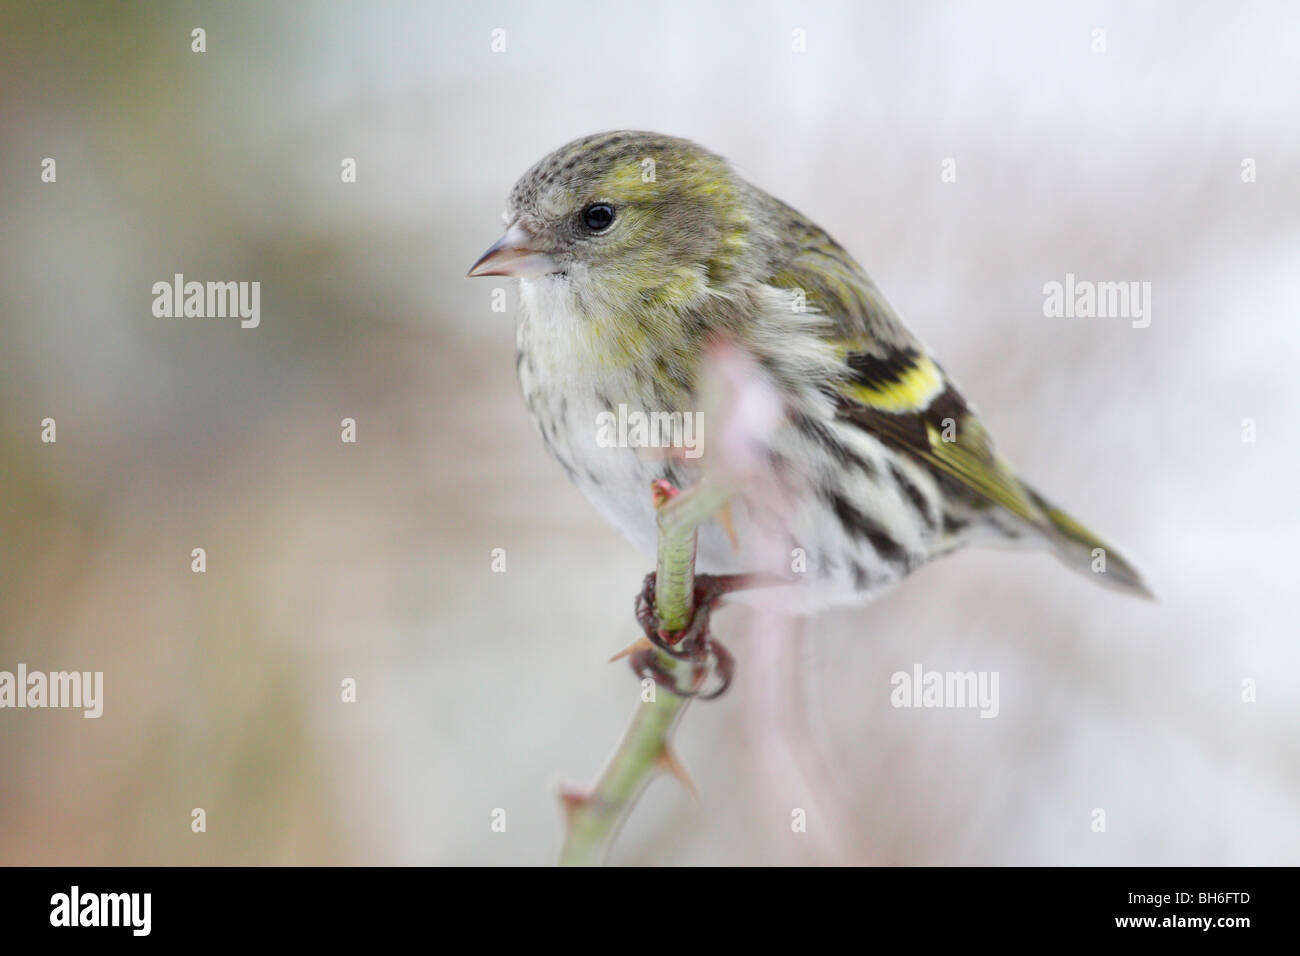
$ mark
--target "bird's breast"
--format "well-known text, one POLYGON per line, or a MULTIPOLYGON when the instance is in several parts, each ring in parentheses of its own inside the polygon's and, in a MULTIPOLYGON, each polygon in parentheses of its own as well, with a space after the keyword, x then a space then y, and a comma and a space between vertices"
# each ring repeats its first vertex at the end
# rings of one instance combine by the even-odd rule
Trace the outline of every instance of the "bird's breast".
POLYGON ((699 412, 671 399, 669 392, 638 364, 619 363, 594 345, 587 316, 575 313, 567 297, 545 287, 554 281, 525 287, 517 324, 517 371, 524 399, 545 444, 570 479, 605 517, 638 546, 653 551, 656 531, 650 484, 660 477, 684 488, 699 478, 692 459, 702 453, 703 438, 699 412))

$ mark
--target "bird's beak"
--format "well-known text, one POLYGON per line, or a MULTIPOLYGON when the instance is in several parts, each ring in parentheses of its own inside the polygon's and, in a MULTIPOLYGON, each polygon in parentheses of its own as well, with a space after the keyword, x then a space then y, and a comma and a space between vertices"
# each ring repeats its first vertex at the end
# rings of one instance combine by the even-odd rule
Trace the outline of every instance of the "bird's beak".
POLYGON ((517 223, 510 227, 504 235, 483 254, 467 273, 467 277, 488 276, 505 276, 527 278, 545 275, 557 271, 555 261, 541 249, 536 238, 517 223))

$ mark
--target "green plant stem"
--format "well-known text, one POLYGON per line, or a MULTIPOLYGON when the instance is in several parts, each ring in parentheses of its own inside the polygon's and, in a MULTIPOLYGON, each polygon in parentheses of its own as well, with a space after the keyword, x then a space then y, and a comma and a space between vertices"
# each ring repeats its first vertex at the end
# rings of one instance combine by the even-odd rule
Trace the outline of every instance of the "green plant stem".
POLYGON ((675 726, 686 709, 688 700, 658 687, 654 700, 639 704, 619 745, 592 791, 570 810, 566 837, 558 862, 563 866, 599 865, 603 863, 617 833, 641 794, 652 779, 675 726))
MULTIPOLYGON (((569 802, 566 835, 559 862, 565 866, 598 865, 604 861, 616 835, 649 782, 670 761, 672 733, 690 701, 656 685, 653 699, 639 703, 615 752, 592 790, 569 802)), ((694 569, 698 526, 726 504, 730 496, 705 478, 688 490, 677 495, 659 508, 655 599, 657 616, 663 629, 676 632, 689 624, 694 611, 694 569)), ((678 662, 656 650, 662 667, 670 672, 677 668, 678 662)))

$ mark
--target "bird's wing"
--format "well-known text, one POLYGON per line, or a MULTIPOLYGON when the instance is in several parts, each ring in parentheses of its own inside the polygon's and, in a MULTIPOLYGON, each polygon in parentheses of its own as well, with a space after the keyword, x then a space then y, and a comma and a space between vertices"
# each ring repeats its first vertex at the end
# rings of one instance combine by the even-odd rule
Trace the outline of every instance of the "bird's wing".
POLYGON ((911 455, 975 498, 972 504, 996 504, 1033 525, 1045 524, 1045 517, 1009 464, 996 453, 990 434, 937 364, 919 347, 890 347, 882 357, 859 349, 850 341, 836 344, 843 350, 848 376, 830 385, 841 417, 867 431, 886 444, 911 455))
POLYGON ((1037 526, 1047 520, 1008 464, 996 454, 990 436, 968 404, 855 261, 820 228, 786 206, 782 251, 767 283, 786 290, 802 290, 809 308, 827 318, 826 333, 847 368, 842 379, 828 383, 841 417, 949 479, 945 484, 969 495, 971 506, 997 505, 1037 526))
POLYGON ((1042 533, 1061 559, 1078 570, 1088 570, 1098 548, 1109 556, 1109 573, 1101 577, 1109 583, 1151 596, 1135 567, 1114 549, 1028 486, 996 451, 990 435, 961 394, 853 259, 816 225, 795 213, 788 221, 789 241, 772 269, 769 284, 786 290, 803 289, 809 307, 825 315, 828 338, 845 365, 843 377, 823 385, 835 401, 838 416, 931 469, 947 492, 975 509, 1000 508, 1042 533))

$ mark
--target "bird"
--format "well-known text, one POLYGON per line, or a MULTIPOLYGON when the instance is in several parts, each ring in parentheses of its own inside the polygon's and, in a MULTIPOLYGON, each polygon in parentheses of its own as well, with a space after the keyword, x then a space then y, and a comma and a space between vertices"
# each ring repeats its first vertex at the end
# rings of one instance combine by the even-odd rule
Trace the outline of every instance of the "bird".
POLYGON ((725 339, 751 358, 781 402, 782 416, 763 438, 763 457, 790 492, 779 509, 739 496, 734 508, 699 527, 697 566, 703 573, 735 575, 788 563, 787 605, 800 612, 874 599, 932 560, 972 544, 1044 549, 1067 565, 1123 592, 1152 596, 1135 565, 1026 482, 1000 454, 974 408, 853 257, 815 222, 741 176, 729 161, 686 139, 652 132, 619 130, 578 138, 541 159, 516 182, 506 200, 504 235, 477 260, 467 275, 517 277, 516 366, 524 401, 547 449, 597 511, 643 552, 655 553, 657 516, 649 491, 652 481, 685 488, 701 475, 701 462, 601 440, 599 424, 611 415, 698 414, 710 343, 725 339))

